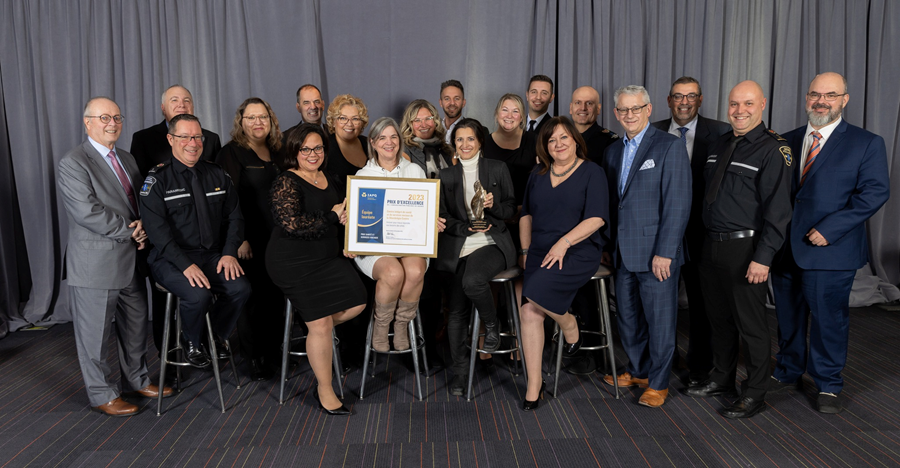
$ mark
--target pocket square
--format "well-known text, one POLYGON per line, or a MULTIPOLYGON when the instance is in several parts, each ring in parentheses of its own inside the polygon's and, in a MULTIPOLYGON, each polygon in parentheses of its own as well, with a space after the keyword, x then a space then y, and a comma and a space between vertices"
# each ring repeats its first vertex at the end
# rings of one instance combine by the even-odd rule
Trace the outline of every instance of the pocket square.
POLYGON ((647 160, 640 166, 639 171, 655 168, 655 164, 654 160, 650 159, 651 160, 647 160))

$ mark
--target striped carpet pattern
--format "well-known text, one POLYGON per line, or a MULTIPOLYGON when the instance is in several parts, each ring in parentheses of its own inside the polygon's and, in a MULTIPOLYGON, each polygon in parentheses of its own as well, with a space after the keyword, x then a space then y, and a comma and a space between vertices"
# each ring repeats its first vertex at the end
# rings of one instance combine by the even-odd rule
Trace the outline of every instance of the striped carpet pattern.
MULTIPOLYGON (((753 467, 900 466, 900 397, 894 393, 900 374, 896 350, 900 316, 869 307, 852 312, 850 360, 845 372, 844 413, 826 416, 814 410, 815 388, 807 376, 803 391, 769 396, 767 411, 749 420, 730 421, 716 414, 725 398, 695 399, 680 394, 682 384, 672 377, 669 401, 659 410, 636 405, 641 390, 627 388, 618 401, 596 373, 588 378, 561 373, 558 399, 547 395, 536 412, 522 412, 524 376, 514 376, 504 364, 478 369, 474 401, 448 395, 449 371, 441 371, 422 381, 425 401, 415 399, 415 378, 402 360, 381 360, 366 385, 366 399, 357 398, 362 374, 357 368, 343 381, 347 404, 355 414, 350 417, 328 417, 318 409, 313 394, 313 376, 304 360, 286 387, 291 398, 280 407, 276 382, 249 382, 245 363, 239 362, 243 385, 237 390, 231 368, 222 371, 227 411, 221 414, 211 372, 188 371, 183 391, 164 401, 164 416, 155 415, 155 400, 129 398, 144 410, 134 418, 108 418, 90 410, 77 364, 71 325, 59 325, 45 332, 17 332, 0 341, 0 468, 29 466, 116 467, 285 467, 593 467, 598 466, 753 467)), ((149 362, 152 375, 158 373, 158 360, 149 362)), ((682 332, 678 344, 687 344, 682 332)))

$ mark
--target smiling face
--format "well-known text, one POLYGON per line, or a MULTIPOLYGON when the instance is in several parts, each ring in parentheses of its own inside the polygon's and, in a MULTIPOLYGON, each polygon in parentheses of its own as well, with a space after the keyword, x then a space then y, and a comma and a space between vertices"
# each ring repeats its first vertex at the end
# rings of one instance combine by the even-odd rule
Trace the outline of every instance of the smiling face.
POLYGON ((321 137, 318 133, 312 132, 306 137, 301 146, 301 151, 297 153, 298 170, 306 172, 315 172, 319 170, 324 160, 325 156, 323 146, 323 141, 321 137), (310 150, 308 156, 302 153, 308 149, 310 150), (316 151, 317 148, 322 150, 321 154, 316 151))
POLYGON ((106 99, 95 99, 90 106, 86 114, 98 117, 84 117, 84 123, 87 135, 95 141, 108 148, 112 149, 121 134, 122 128, 122 123, 116 123, 114 118, 110 118, 109 123, 103 123, 99 116, 108 115, 111 117, 121 114, 119 108, 113 101, 106 99))
POLYGON ((459 117, 463 108, 465 107, 466 102, 464 98, 463 93, 460 89, 455 86, 447 86, 440 92, 440 105, 448 120, 453 121, 459 117))
POLYGON ((511 99, 507 99, 502 103, 496 116, 496 119, 499 127, 506 131, 510 132, 515 130, 521 126, 524 117, 520 108, 517 102, 511 99))
POLYGON ((817 130, 835 121, 841 116, 843 108, 849 101, 849 96, 843 82, 841 75, 834 73, 823 73, 815 78, 811 83, 808 90, 809 93, 817 93, 822 96, 814 101, 810 100, 807 96, 806 103, 806 110, 810 124, 817 130), (844 95, 838 97, 833 102, 828 102, 825 98, 826 94, 844 95))
POLYGON ((378 162, 384 161, 394 163, 397 159, 400 146, 400 137, 397 131, 392 125, 388 125, 384 129, 376 138, 373 144, 377 154, 378 162))
POLYGON ((670 94, 667 98, 668 107, 670 108, 673 118, 678 125, 683 126, 693 120, 697 115, 703 99, 698 84, 694 83, 685 83, 683 84, 677 84, 673 86, 670 94), (690 101, 688 96, 692 94, 697 96, 694 101, 690 101), (676 100, 675 95, 682 95, 681 100, 676 100))
POLYGON ((573 138, 562 125, 557 125, 554 129, 547 143, 547 152, 554 161, 559 164, 569 164, 576 155, 576 143, 573 138))
POLYGON ((555 96, 552 91, 552 85, 544 81, 533 81, 529 87, 527 99, 529 107, 529 111, 532 117, 537 117, 545 113, 552 102, 555 96))
POLYGON ((582 87, 575 90, 572 96, 572 101, 570 105, 570 114, 575 124, 580 127, 590 127, 596 120, 601 108, 599 101, 599 95, 597 91, 590 87, 582 87))
POLYGON ((299 94, 298 101, 296 105, 298 111, 301 115, 304 123, 308 123, 321 124, 321 120, 324 113, 324 103, 318 90, 312 87, 308 87, 301 90, 299 94))
POLYGON ((199 160, 203 150, 202 137, 202 131, 199 123, 195 121, 179 121, 167 136, 169 142, 172 147, 173 156, 188 167, 194 166, 199 160))
POLYGON ((479 152, 481 147, 474 130, 470 128, 460 128, 456 130, 455 140, 454 142, 457 154, 462 160, 468 160, 474 157, 479 152))
POLYGON ((762 117, 762 113, 766 105, 766 100, 761 89, 758 84, 752 81, 745 81, 734 87, 729 95, 729 104, 728 117, 736 136, 745 135, 761 123, 762 117))
POLYGON ((166 91, 164 101, 161 106, 161 108, 167 122, 177 115, 184 114, 194 114, 194 108, 191 93, 186 89, 180 86, 176 86, 166 91))
POLYGON ((426 140, 431 138, 434 136, 436 125, 435 116, 433 116, 428 108, 423 107, 418 110, 416 115, 411 122, 414 136, 426 140))
POLYGON ((261 104, 248 104, 242 115, 242 128, 244 133, 251 142, 257 143, 264 142, 269 135, 270 127, 270 122, 269 115, 265 106, 261 104))
POLYGON ((335 135, 345 141, 351 141, 359 136, 362 130, 363 126, 359 116, 359 111, 355 105, 345 105, 340 108, 339 116, 335 121, 335 135))
POLYGON ((641 94, 623 94, 619 95, 616 105, 616 110, 615 115, 625 131, 629 139, 633 138, 639 134, 648 124, 652 109, 652 105, 643 103, 643 98, 641 94), (641 107, 635 113, 632 109, 641 107), (620 110, 628 111, 624 114, 620 110))

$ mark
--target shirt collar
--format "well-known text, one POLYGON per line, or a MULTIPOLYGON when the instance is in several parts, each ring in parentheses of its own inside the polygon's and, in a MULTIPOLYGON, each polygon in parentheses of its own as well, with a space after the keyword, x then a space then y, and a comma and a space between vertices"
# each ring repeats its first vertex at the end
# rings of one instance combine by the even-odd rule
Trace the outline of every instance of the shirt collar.
MULTIPOLYGON (((822 135, 822 140, 827 140, 836 128, 842 121, 842 116, 830 124, 826 125, 817 131, 822 135)), ((808 123, 805 135, 808 136, 815 130, 812 125, 808 123)))
MULTIPOLYGON (((695 132, 699 117, 699 113, 697 116, 685 125, 683 127, 689 128, 688 132, 695 132)), ((670 124, 669 132, 672 133, 678 130, 682 126, 677 123, 673 117, 670 124)))
POLYGON ((526 129, 531 126, 530 125, 533 120, 537 123, 535 125, 539 124, 544 118, 546 116, 549 114, 549 110, 543 114, 539 116, 535 119, 531 119, 529 113, 529 119, 526 124, 526 129))
POLYGON ((633 141, 638 146, 640 145, 643 138, 650 126, 649 121, 644 129, 637 135, 632 139, 627 138, 627 132, 623 138, 623 142, 626 147, 633 141))
POLYGON ((115 147, 112 149, 108 148, 92 139, 90 136, 88 139, 91 144, 104 159, 111 150, 116 154, 115 147))

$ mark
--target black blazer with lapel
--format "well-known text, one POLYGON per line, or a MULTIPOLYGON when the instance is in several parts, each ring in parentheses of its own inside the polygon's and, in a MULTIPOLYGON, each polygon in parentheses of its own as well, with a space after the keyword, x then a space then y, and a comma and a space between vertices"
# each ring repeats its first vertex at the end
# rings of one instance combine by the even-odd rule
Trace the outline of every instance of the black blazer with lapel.
MULTIPOLYGON (((165 120, 160 123, 134 133, 132 140, 130 153, 134 156, 142 177, 146 177, 150 169, 161 163, 168 161, 172 154, 172 150, 167 138, 168 128, 165 120)), ((203 129, 202 133, 205 138, 201 160, 214 161, 217 154, 221 149, 220 138, 216 133, 203 129)))
MULTIPOLYGON (((692 184, 692 203, 690 216, 687 228, 685 232, 685 239, 688 246, 689 256, 698 261, 706 230, 702 220, 702 203, 706 187, 704 175, 704 169, 710 145, 723 135, 731 130, 731 126, 727 123, 703 117, 698 115, 698 119, 691 158, 692 184)), ((658 129, 668 133, 671 122, 671 118, 651 123, 658 129)))
MULTIPOLYGON (((440 234, 436 266, 439 270, 455 273, 460 253, 466 239, 472 232, 468 230, 469 224, 466 207, 471 200, 465 200, 465 192, 462 163, 440 171, 441 188, 440 207, 440 216, 446 219, 446 230, 440 234)), ((506 261, 505 268, 509 268, 516 263, 516 252, 511 236, 504 221, 513 217, 516 211, 516 201, 511 177, 505 162, 479 157, 478 176, 485 190, 493 195, 494 201, 493 207, 485 209, 484 214, 485 221, 492 226, 488 233, 503 254, 506 261)))

